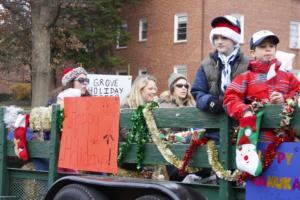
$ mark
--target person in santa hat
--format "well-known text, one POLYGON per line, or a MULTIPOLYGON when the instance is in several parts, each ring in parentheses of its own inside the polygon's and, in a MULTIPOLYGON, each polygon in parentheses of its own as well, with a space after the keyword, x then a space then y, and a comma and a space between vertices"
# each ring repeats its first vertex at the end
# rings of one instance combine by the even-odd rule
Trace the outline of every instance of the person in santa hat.
MULTIPOLYGON (((73 97, 90 96, 87 85, 88 85, 89 81, 87 77, 87 71, 82 67, 79 67, 75 68, 66 68, 63 73, 63 76, 61 82, 62 82, 62 86, 58 88, 53 91, 50 99, 47 103, 47 106, 51 106, 51 105, 56 103, 60 104, 61 107, 63 107, 64 98, 67 97, 73 97)), ((38 170, 49 170, 49 160, 44 158, 33 158, 32 161, 35 169, 38 170)), ((75 170, 69 169, 61 169, 60 167, 59 171, 62 172, 79 173, 75 170)), ((44 139, 48 140, 49 138, 49 133, 45 133, 44 139)))
MULTIPOLYGON (((223 104, 223 98, 225 90, 235 76, 246 71, 249 60, 240 50, 241 34, 240 21, 234 17, 229 15, 215 17, 211 22, 212 30, 211 30, 209 39, 214 50, 207 58, 203 60, 197 71, 195 78, 192 85, 191 92, 196 102, 196 105, 199 110, 215 114, 224 113, 223 104)), ((207 130, 207 137, 218 142, 219 138, 218 130, 207 130)))
MULTIPOLYGON (((210 42, 214 50, 209 56, 202 61, 200 66, 197 71, 192 85, 191 92, 196 102, 197 108, 202 111, 217 114, 224 113, 223 104, 223 98, 225 90, 235 76, 246 71, 249 60, 240 50, 241 34, 241 29, 239 20, 234 17, 229 15, 215 17, 211 22, 212 29, 209 36, 210 42)), ((211 139, 218 143, 219 143, 219 130, 207 129, 205 136, 207 139, 211 139)), ((202 171, 199 175, 203 178, 210 175, 212 170, 207 169, 202 171)))
POLYGON ((55 103, 58 103, 63 106, 63 101, 65 97, 75 97, 86 96, 90 96, 90 94, 88 90, 89 79, 87 78, 87 74, 86 70, 82 67, 78 67, 76 68, 67 68, 64 70, 64 74, 61 81, 62 82, 62 86, 54 91, 51 98, 48 102, 47 105, 51 105, 55 103))
POLYGON ((243 55, 240 50, 241 34, 240 21, 234 17, 229 15, 215 17, 211 23, 212 29, 210 33, 210 41, 215 52, 210 53, 209 57, 203 60, 197 71, 195 78, 192 85, 191 92, 195 99, 198 108, 202 111, 206 111, 212 113, 220 113, 224 112, 222 105, 223 105, 223 96, 227 87, 235 76, 246 71, 249 58, 243 55))

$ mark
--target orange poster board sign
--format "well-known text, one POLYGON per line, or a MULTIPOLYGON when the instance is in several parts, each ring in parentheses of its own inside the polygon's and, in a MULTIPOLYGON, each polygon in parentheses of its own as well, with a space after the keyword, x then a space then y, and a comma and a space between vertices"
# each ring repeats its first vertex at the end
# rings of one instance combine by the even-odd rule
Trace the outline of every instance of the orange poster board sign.
POLYGON ((64 98, 64 118, 60 149, 58 166, 62 168, 98 172, 117 173, 117 162, 118 146, 119 128, 120 106, 119 97, 73 97, 73 98, 64 98))

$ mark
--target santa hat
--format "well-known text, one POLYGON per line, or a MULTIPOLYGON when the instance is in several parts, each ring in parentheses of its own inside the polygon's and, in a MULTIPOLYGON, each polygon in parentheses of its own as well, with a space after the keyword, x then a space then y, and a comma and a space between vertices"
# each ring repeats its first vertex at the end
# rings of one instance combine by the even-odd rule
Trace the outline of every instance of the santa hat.
POLYGON ((64 70, 64 74, 62 78, 62 85, 65 86, 66 86, 68 82, 70 82, 75 79, 81 74, 86 74, 87 76, 87 73, 85 69, 81 67, 76 67, 78 68, 67 68, 64 70))
POLYGON ((214 44, 213 39, 214 35, 220 35, 222 36, 230 39, 237 44, 239 44, 241 39, 241 35, 240 37, 241 31, 240 24, 239 20, 234 17, 229 15, 224 15, 226 16, 220 16, 213 19, 211 23, 212 28, 213 28, 210 33, 210 41, 213 46, 214 44))
POLYGON ((252 144, 250 140, 249 141, 249 137, 247 137, 244 133, 239 140, 237 146, 240 146, 246 144, 252 144))

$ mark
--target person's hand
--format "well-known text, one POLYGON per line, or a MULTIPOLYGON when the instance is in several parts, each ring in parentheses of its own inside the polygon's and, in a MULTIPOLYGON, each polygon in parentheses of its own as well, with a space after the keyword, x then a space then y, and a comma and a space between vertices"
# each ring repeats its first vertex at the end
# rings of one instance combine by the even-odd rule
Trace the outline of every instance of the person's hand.
POLYGON ((210 102, 209 100, 208 103, 208 108, 209 112, 214 113, 212 114, 217 114, 222 112, 224 111, 222 103, 217 99, 215 98, 211 98, 210 102))
POLYGON ((253 115, 253 113, 251 111, 248 111, 244 112, 243 118, 244 117, 254 116, 253 115))
POLYGON ((64 98, 67 97, 80 97, 81 95, 81 91, 80 89, 70 88, 68 89, 67 89, 59 93, 57 97, 57 103, 61 105, 63 107, 64 98))
POLYGON ((79 89, 73 88, 69 88, 59 93, 57 98, 62 100, 66 97, 80 97, 81 95, 81 90, 79 89))
POLYGON ((282 93, 274 91, 271 95, 270 98, 272 104, 280 104, 284 103, 284 98, 282 94, 282 93))

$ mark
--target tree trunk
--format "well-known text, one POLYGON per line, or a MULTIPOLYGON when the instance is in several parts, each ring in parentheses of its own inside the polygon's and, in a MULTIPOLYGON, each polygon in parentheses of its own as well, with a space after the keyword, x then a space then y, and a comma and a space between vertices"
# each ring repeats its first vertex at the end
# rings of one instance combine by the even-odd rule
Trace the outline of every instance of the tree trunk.
POLYGON ((32 88, 32 100, 31 105, 32 107, 39 106, 44 106, 49 98, 50 88, 52 88, 50 58, 50 51, 51 53, 50 44, 50 25, 53 21, 53 12, 54 8, 58 8, 55 0, 38 0, 32 0, 30 4, 31 5, 32 25, 32 88))

